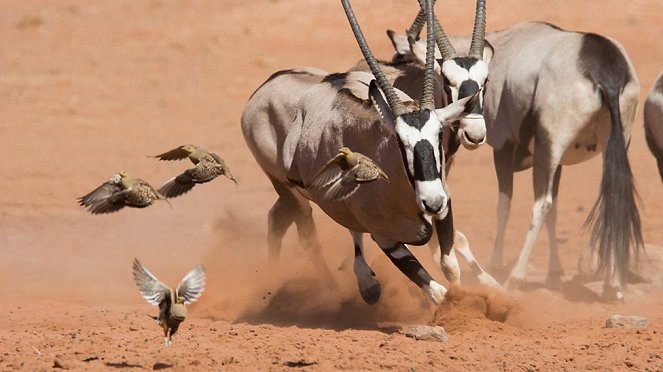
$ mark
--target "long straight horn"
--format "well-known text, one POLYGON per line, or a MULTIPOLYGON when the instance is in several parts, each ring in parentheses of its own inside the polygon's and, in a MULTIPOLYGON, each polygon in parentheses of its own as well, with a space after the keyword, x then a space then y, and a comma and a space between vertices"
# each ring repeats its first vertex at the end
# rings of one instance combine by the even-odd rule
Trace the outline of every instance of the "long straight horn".
POLYGON ((359 26, 353 11, 349 3, 349 0, 341 0, 343 6, 347 17, 355 37, 361 50, 363 55, 376 79, 379 88, 384 92, 387 102, 394 113, 395 116, 400 116, 405 113, 405 107, 398 97, 397 94, 380 68, 375 58, 372 54, 363 34, 359 26))
MULTIPOLYGON (((456 52, 444 30, 436 17, 434 15, 434 24, 435 30, 434 34, 436 42, 441 54, 444 61, 452 59, 456 57, 456 52)), ((418 0, 420 7, 420 13, 425 13, 425 0, 418 0)), ((413 25, 414 28, 414 22, 413 25)))
POLYGON ((425 1, 427 20, 427 40, 426 63, 426 67, 424 75, 424 82, 421 106, 422 109, 434 110, 435 109, 433 97, 434 89, 434 81, 433 68, 435 60, 435 37, 434 39, 435 29, 433 19, 434 19, 433 6, 433 0, 425 1))
POLYGON ((481 59, 483 55, 485 33, 486 13, 486 5, 485 0, 477 0, 476 7, 476 11, 473 34, 470 47, 469 56, 481 59))
MULTIPOLYGON (((411 37, 415 40, 417 40, 426 21, 426 14, 425 9, 421 4, 417 15, 410 28, 406 32, 407 36, 411 37)), ((433 4, 436 2, 433 0, 433 4)))

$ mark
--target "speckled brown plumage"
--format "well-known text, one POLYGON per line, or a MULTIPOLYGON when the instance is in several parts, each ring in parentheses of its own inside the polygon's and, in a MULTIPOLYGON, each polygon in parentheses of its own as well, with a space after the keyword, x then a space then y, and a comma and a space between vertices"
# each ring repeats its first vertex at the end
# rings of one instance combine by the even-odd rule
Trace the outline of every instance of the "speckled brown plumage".
POLYGON ((165 197, 142 179, 132 177, 125 172, 121 171, 113 176, 107 181, 88 194, 78 199, 80 205, 87 208, 90 213, 97 214, 113 213, 125 207, 144 208, 151 205, 157 200, 165 200, 165 197))
POLYGON ((169 180, 159 188, 159 191, 168 198, 177 197, 191 190, 196 184, 208 182, 222 175, 227 177, 237 184, 224 160, 216 154, 208 151, 198 146, 189 144, 181 146, 156 156, 155 157, 161 160, 180 160, 188 157, 196 167, 188 169, 181 174, 169 180))
POLYGON ((389 180, 384 171, 370 158, 360 153, 354 152, 346 147, 339 149, 339 153, 326 164, 316 175, 308 187, 312 189, 321 189, 328 187, 323 195, 322 200, 327 201, 341 200, 350 196, 359 188, 360 184, 374 181, 380 179, 389 180))

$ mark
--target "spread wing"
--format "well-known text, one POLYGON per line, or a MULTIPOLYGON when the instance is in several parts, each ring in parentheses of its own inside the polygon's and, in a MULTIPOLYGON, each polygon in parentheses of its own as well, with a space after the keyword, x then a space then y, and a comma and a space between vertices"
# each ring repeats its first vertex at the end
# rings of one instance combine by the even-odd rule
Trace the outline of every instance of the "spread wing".
POLYGON ((187 273, 179 284, 176 291, 178 297, 184 297, 185 301, 185 304, 190 304, 196 301, 200 296, 204 290, 205 280, 205 271, 203 266, 199 265, 188 273, 187 273))
POLYGON ((173 198, 181 195, 190 191, 196 184, 191 174, 193 169, 190 169, 177 176, 172 178, 165 183, 160 187, 158 191, 167 198, 173 198))
POLYGON ((357 182, 355 172, 346 172, 342 177, 332 184, 323 196, 323 200, 328 201, 335 201, 342 200, 348 197, 354 193, 358 189, 360 184, 357 182))
POLYGON ((185 150, 184 149, 184 145, 179 147, 171 150, 158 155, 154 156, 160 160, 172 161, 173 160, 180 160, 188 157, 189 153, 185 150))
POLYGON ((342 174, 341 162, 345 154, 339 153, 320 169, 314 177, 309 186, 316 189, 325 187, 331 183, 336 181, 340 178, 342 174))
POLYGON ((160 305, 165 300, 173 301, 173 295, 172 290, 167 286, 161 282, 136 259, 133 261, 133 273, 134 279, 142 296, 144 297, 147 302, 153 305, 160 305))
POLYGON ((123 199, 119 200, 115 196, 123 190, 121 183, 121 177, 119 173, 112 176, 111 178, 91 192, 79 198, 78 199, 80 205, 88 208, 88 211, 93 214, 109 213, 114 212, 124 207, 123 199))

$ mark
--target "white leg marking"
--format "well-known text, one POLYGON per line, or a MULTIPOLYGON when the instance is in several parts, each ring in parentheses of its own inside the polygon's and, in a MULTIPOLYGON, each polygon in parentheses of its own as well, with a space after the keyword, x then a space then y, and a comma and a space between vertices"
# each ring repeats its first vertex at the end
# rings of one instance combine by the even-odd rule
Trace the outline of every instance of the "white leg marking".
POLYGON ((510 274, 509 281, 514 280, 524 280, 526 275, 526 268, 533 246, 546 214, 550 207, 552 200, 548 200, 549 196, 535 201, 532 214, 532 222, 528 231, 525 242, 522 249, 517 262, 510 274))
POLYGON ((431 280, 429 284, 423 286, 423 290, 436 305, 441 304, 444 300, 447 292, 446 288, 433 280, 431 280))
POLYGON ((455 249, 452 248, 448 255, 442 255, 438 247, 438 252, 440 252, 440 262, 443 273, 445 277, 448 281, 450 285, 460 285, 460 269, 458 261, 455 253, 455 249))
POLYGON ((493 270, 501 270, 503 267, 503 249, 505 233, 510 213, 510 207, 511 199, 506 194, 500 193, 499 196, 497 210, 497 228, 494 249, 491 260, 490 267, 493 270))
POLYGON ((483 269, 476 260, 471 250, 467 239, 463 233, 457 230, 454 233, 454 250, 458 252, 461 256, 471 268, 473 273, 474 273, 481 284, 484 285, 495 288, 501 288, 498 282, 489 274, 483 270, 483 269))

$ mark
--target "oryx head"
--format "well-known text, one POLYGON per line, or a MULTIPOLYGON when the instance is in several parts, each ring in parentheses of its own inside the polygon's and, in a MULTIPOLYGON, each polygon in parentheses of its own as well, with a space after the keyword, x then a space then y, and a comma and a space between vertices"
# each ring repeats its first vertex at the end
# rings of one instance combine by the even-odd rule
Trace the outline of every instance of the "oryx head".
MULTIPOLYGON (((447 104, 454 102, 465 97, 470 97, 482 91, 488 77, 488 64, 492 55, 492 47, 486 47, 485 36, 485 0, 477 0, 474 27, 468 56, 458 56, 455 50, 437 19, 434 16, 435 39, 441 55, 441 59, 437 60, 440 72, 444 80, 444 87, 447 104)), ((483 104, 483 95, 480 95, 478 103, 470 114, 454 124, 453 130, 465 148, 474 149, 486 142, 486 125, 482 114, 483 104)), ((424 0, 418 0, 421 8, 413 24, 407 31, 411 52, 420 59, 422 52, 416 50, 417 46, 412 42, 417 39, 426 19, 424 5, 424 0)), ((392 41, 396 45, 391 34, 392 41)))
MULTIPOLYGON (((369 95, 384 121, 393 126, 402 146, 408 175, 412 181, 418 205, 422 212, 429 216, 445 217, 448 210, 448 194, 443 172, 445 160, 440 150, 439 142, 442 123, 467 115, 473 105, 474 95, 442 109, 435 110, 433 99, 434 29, 432 25, 428 27, 426 66, 423 87, 422 101, 419 108, 408 109, 400 99, 376 61, 368 46, 350 6, 348 0, 341 0, 358 44, 376 80, 372 81, 369 87, 369 95)), ((433 12, 432 1, 426 1, 426 14, 431 18, 433 12)))

